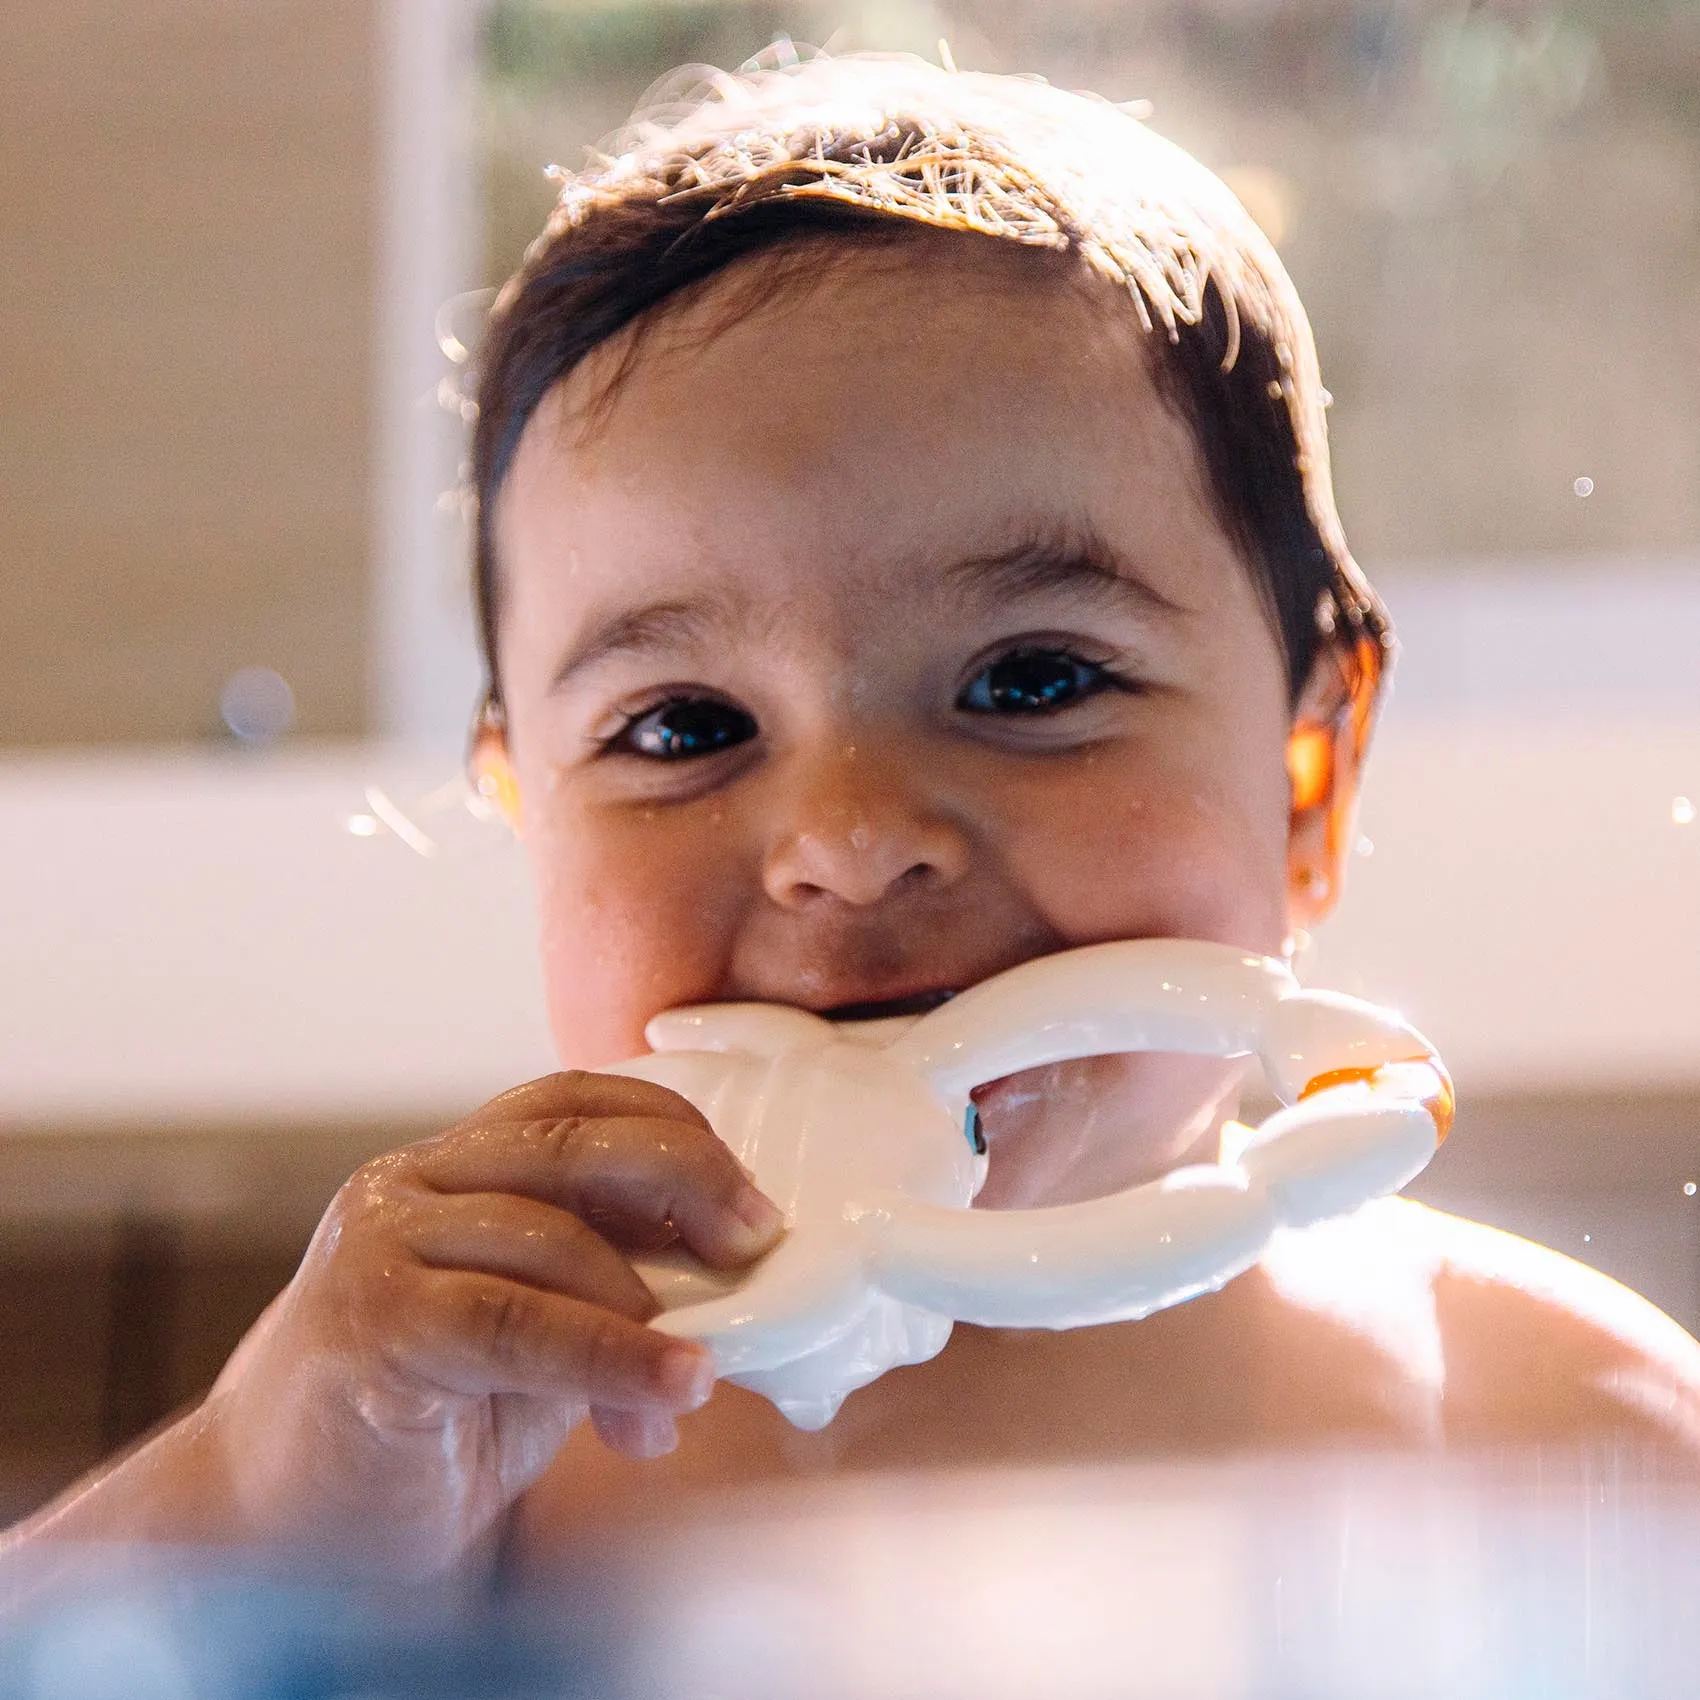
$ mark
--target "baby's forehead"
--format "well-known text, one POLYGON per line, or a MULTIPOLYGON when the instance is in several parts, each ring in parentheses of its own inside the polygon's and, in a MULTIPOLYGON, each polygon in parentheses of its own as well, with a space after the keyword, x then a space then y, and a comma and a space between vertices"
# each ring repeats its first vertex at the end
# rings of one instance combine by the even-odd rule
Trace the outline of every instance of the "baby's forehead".
MULTIPOLYGON (((1141 323, 1127 288, 1093 272, 1078 256, 889 219, 867 233, 805 234, 741 259, 661 302, 591 350, 545 399, 557 425, 591 437, 625 395, 635 390, 651 397, 688 392, 700 402, 702 388, 743 373, 787 383, 879 377, 897 393, 934 358, 954 353, 972 362, 1018 369, 1029 383, 1063 395, 1115 388, 1150 377, 1152 333, 1141 323)), ((699 423, 712 434, 718 422, 710 416, 699 423)))
POLYGON ((1112 287, 1058 261, 990 244, 985 267, 959 237, 869 250, 771 278, 751 266, 667 307, 622 344, 610 344, 554 388, 527 428, 497 518, 505 549, 542 525, 641 556, 646 539, 690 537, 708 559, 759 533, 767 542, 780 515, 803 549, 835 536, 850 551, 890 543, 893 560, 965 547, 1006 548, 1019 537, 1080 527, 1114 530, 1112 509, 1142 488, 1178 513, 1207 509, 1192 431, 1163 398, 1148 367, 1147 333, 1106 294, 1112 287))
POLYGON ((1188 426, 1163 402, 1144 367, 1137 325, 1123 343, 1091 345, 1098 302, 1057 275, 1016 267, 1017 288, 964 270, 961 289, 920 286, 952 282, 948 260, 941 269, 876 264, 801 283, 731 321, 700 317, 669 343, 638 341, 586 413, 586 392, 566 383, 536 417, 509 479, 498 526, 507 599, 559 628, 564 649, 711 653, 718 642, 829 645, 947 646, 1006 611, 1030 612, 1040 626, 1103 618, 1122 633, 1174 623, 1209 583, 1217 600, 1250 600, 1249 579, 1211 504, 1188 426))

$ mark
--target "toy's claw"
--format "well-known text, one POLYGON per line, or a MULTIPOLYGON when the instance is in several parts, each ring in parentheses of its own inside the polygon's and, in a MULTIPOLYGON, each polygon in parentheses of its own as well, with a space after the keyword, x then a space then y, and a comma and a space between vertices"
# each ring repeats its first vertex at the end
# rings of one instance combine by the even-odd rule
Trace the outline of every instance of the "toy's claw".
POLYGON ((1137 1318, 1223 1284, 1257 1260, 1277 1222, 1270 1201, 1260 1188, 1249 1188, 1244 1177, 1219 1167, 1201 1165, 1099 1200, 1053 1207, 1004 1211, 952 1210, 895 1200, 886 1215, 870 1222, 874 1269, 881 1288, 903 1301, 986 1326, 1061 1328, 1137 1318))
POLYGON ((921 1072, 952 1105, 974 1087, 1021 1070, 1092 1055, 1149 1050, 1232 1056, 1255 1051, 1264 1017, 1294 986, 1289 970, 1277 960, 1203 942, 1144 940, 1091 946, 1028 962, 979 984, 924 1017, 890 1046, 888 1054, 921 1072))
POLYGON ((1222 1285, 1258 1260, 1276 1227, 1302 1228, 1396 1191, 1421 1171, 1436 1150, 1436 1120, 1423 1096, 1390 1099, 1371 1083, 1336 1084, 1266 1121, 1229 1167, 1210 1165, 1177 1171, 1155 1182, 1087 1203, 1014 1211, 954 1211, 899 1201, 871 1222, 874 1271, 882 1289, 903 1301, 983 1325, 1067 1327, 1135 1319, 1222 1285))
POLYGON ((1426 1166, 1437 1148, 1436 1122, 1421 1098, 1386 1098, 1366 1083, 1342 1083, 1321 1090, 1266 1120, 1238 1154, 1238 1162, 1252 1184, 1268 1194, 1281 1225, 1297 1229, 1356 1209, 1369 1201, 1398 1191, 1426 1166))
POLYGON ((1301 1102, 1322 1091, 1349 1084, 1361 1084, 1385 1096, 1404 1097, 1423 1105, 1433 1123, 1436 1145, 1444 1142, 1452 1127, 1455 1116, 1455 1093, 1450 1076, 1438 1057, 1431 1052, 1422 1056, 1391 1061, 1372 1067, 1330 1070, 1312 1079, 1299 1095, 1301 1102))
POLYGON ((1343 994, 1307 989, 1286 996, 1270 1012, 1258 1047, 1270 1082, 1283 1102, 1290 1105, 1327 1086, 1355 1080, 1371 1080, 1384 1065, 1408 1062, 1426 1063, 1436 1070, 1449 1095, 1450 1087, 1429 1042, 1396 1013, 1343 994))

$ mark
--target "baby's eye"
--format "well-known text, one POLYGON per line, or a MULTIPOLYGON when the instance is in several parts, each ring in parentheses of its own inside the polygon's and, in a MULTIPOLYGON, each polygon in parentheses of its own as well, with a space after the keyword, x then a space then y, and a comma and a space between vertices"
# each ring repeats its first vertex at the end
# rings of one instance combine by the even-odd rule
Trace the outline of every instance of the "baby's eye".
POLYGON ((666 702, 631 720, 612 741, 609 747, 660 760, 677 761, 710 754, 743 743, 754 737, 759 729, 752 715, 729 704, 706 698, 684 698, 666 702))
POLYGON ((968 712, 996 714, 1042 714, 1062 708, 1109 688, 1120 688, 1123 683, 1103 665, 1085 660, 1065 650, 1042 648, 1024 648, 1009 652, 983 669, 964 688, 957 700, 957 707, 968 712))

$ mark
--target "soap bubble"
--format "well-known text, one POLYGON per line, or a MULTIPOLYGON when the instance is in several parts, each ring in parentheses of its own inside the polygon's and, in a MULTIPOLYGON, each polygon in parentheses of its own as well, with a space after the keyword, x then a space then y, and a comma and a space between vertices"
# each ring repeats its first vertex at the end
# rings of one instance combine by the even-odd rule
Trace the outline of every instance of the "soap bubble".
POLYGON ((376 836, 381 826, 374 816, 364 813, 358 813, 348 817, 345 823, 346 830, 353 836, 367 838, 376 836))
POLYGON ((1700 1190, 1700 1183, 1691 1180, 1683 1184, 1683 1191, 1686 1197, 1694 1197, 1700 1190))
POLYGON ((1578 477, 1574 480, 1573 487, 1574 494, 1579 498, 1587 498, 1593 493, 1595 486, 1592 478, 1584 475, 1578 477))
POLYGON ((1672 799, 1671 810, 1671 818, 1673 823, 1680 826, 1692 824, 1696 817, 1696 804, 1686 796, 1678 796, 1672 799))
POLYGON ((237 739, 248 745, 261 745, 271 742, 290 728, 295 718, 295 699, 289 683, 276 671, 266 667, 255 666, 240 669, 226 680, 220 692, 219 707, 224 724, 237 739))

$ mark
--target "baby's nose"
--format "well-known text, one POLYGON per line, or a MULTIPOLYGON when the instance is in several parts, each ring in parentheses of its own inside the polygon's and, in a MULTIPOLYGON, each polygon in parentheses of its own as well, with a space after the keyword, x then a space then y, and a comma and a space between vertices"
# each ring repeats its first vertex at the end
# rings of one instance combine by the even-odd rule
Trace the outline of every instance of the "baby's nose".
POLYGON ((792 909, 833 901, 858 907, 869 907, 906 888, 932 889, 953 883, 967 870, 970 844, 962 827, 926 790, 900 754, 852 743, 804 765, 776 823, 763 868, 764 886, 773 902, 792 909))

